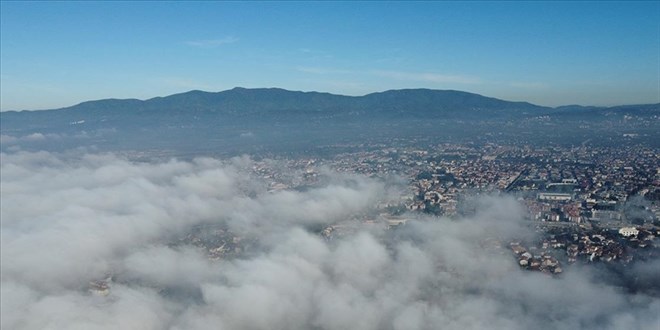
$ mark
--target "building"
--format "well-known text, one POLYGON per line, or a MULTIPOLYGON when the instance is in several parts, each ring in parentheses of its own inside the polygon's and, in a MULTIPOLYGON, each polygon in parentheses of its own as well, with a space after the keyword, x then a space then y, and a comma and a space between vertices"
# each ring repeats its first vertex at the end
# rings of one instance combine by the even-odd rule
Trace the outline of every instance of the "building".
POLYGON ((563 193, 556 193, 542 192, 544 193, 539 193, 538 198, 539 200, 558 201, 568 201, 572 199, 572 195, 571 194, 563 193))
POLYGON ((619 229, 619 234, 620 234, 625 237, 633 236, 637 236, 639 232, 635 227, 624 227, 619 229))

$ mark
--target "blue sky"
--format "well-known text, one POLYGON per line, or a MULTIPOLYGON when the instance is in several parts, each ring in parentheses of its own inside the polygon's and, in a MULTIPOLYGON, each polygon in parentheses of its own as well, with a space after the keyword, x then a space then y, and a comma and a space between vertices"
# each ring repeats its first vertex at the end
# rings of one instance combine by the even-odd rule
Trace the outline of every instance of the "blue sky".
POLYGON ((5 110, 58 108, 93 99, 112 98, 152 98, 195 89, 218 91, 236 87, 279 87, 287 89, 357 95, 390 89, 413 88, 457 89, 509 100, 522 100, 552 106, 568 104, 605 105, 660 102, 660 2, 319 2, 2 2, 0 10, 0 109, 5 110))

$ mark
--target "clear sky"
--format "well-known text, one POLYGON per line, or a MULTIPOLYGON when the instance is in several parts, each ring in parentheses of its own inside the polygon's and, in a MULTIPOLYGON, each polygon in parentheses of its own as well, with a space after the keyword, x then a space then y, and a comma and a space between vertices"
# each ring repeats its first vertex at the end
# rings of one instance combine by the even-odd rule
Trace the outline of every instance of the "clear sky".
POLYGON ((236 87, 279 87, 293 90, 320 91, 350 95, 358 95, 390 89, 413 88, 457 89, 509 100, 522 100, 552 106, 569 104, 606 105, 660 102, 660 2, 327 2, 2 2, 0 10, 0 104, 2 110, 38 109, 68 106, 87 100, 107 98, 148 98, 193 90, 219 91, 236 87))

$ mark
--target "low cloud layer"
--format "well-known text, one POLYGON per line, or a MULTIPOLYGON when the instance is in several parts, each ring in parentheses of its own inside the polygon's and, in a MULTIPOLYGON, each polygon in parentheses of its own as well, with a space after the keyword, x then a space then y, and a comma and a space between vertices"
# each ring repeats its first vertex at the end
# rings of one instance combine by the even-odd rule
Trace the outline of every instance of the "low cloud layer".
MULTIPOLYGON (((594 329, 655 328, 660 320, 660 299, 642 294, 628 294, 615 287, 594 282, 591 272, 577 267, 558 277, 521 271, 510 254, 501 249, 487 247, 522 235, 534 235, 520 224, 523 212, 515 200, 504 197, 482 197, 475 202, 475 213, 461 220, 421 219, 391 232, 377 225, 365 225, 335 240, 327 240, 310 228, 320 228, 370 211, 379 201, 390 196, 386 183, 362 177, 331 174, 326 185, 303 191, 270 191, 265 183, 250 174, 251 159, 239 158, 223 161, 209 158, 141 164, 110 154, 71 155, 22 152, 2 155, 1 184, 2 328, 11 329, 331 329, 472 329, 495 328, 518 329, 594 329), (258 242, 250 252, 212 262, 204 250, 189 244, 173 244, 196 227, 220 224, 244 239, 258 242), (103 297, 89 292, 89 282, 112 275, 109 295, 103 297)), ((645 272, 657 269, 653 264, 645 272)))

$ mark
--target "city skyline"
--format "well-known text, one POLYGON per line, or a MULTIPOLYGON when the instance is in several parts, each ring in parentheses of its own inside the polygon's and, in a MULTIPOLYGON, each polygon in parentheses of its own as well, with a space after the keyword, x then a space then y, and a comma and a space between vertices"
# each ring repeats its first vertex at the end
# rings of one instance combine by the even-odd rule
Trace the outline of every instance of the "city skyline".
POLYGON ((132 98, 145 99, 198 89, 212 92, 230 89, 237 86, 249 88, 270 87, 348 95, 360 95, 392 89, 421 88, 460 90, 513 101, 526 101, 545 106, 575 104, 603 106, 660 102, 660 3, 624 2, 590 3, 481 3, 206 3, 80 3, 76 2, 24 3, 3 1, 1 13, 1 110, 48 109, 70 106, 84 101, 108 98, 132 98))

